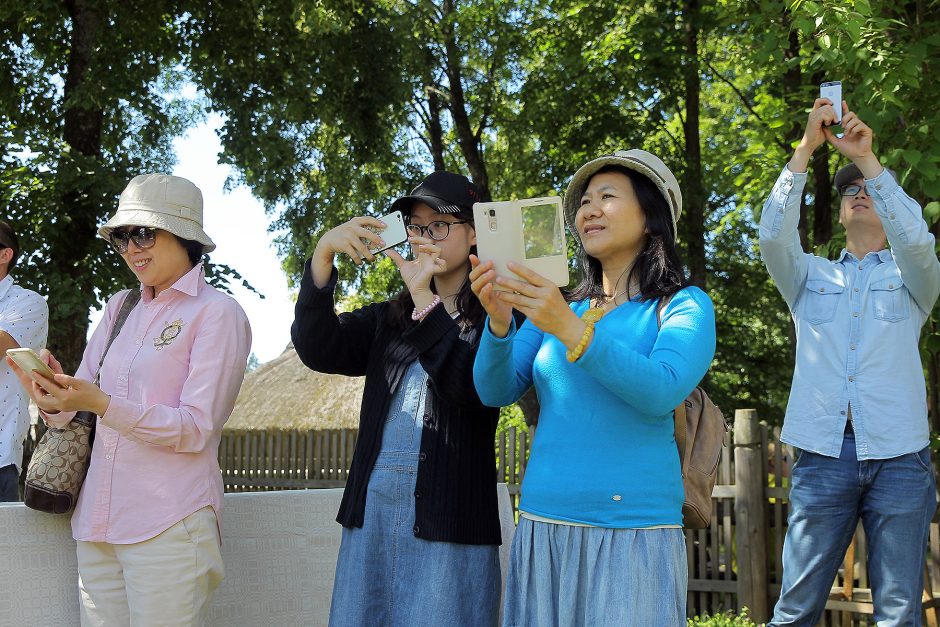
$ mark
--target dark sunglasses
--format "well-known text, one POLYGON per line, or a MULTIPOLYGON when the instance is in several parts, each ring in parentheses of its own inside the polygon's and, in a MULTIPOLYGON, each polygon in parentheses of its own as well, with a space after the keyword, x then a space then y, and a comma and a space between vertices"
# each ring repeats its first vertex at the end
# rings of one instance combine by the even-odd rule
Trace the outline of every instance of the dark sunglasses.
POLYGON ((134 227, 124 230, 113 230, 109 236, 109 240, 114 250, 121 255, 128 251, 129 242, 132 240, 136 247, 143 249, 151 248, 155 243, 157 229, 141 226, 139 227, 134 227))
POLYGON ((840 190, 841 196, 846 197, 850 197, 855 196, 864 189, 866 196, 870 196, 869 191, 866 185, 849 184, 843 186, 840 190))
POLYGON ((469 224, 473 222, 468 220, 449 222, 441 220, 431 222, 426 226, 414 224, 408 224, 406 228, 409 234, 413 236, 419 237, 426 231, 429 238, 435 241, 440 241, 446 239, 449 234, 452 225, 469 224))

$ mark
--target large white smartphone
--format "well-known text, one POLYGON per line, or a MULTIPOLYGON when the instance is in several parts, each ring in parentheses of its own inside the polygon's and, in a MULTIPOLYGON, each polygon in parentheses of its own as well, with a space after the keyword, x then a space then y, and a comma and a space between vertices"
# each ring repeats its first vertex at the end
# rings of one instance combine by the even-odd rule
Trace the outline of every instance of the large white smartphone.
POLYGON ((386 224, 386 229, 382 231, 368 227, 365 227, 381 236, 386 246, 372 248, 373 244, 367 240, 362 240, 370 245, 370 253, 376 254, 399 245, 407 241, 408 237, 406 228, 403 217, 400 211, 395 211, 377 219, 386 224))
POLYGON ((820 86, 820 98, 828 98, 833 104, 837 117, 836 125, 841 125, 842 119, 842 86, 841 81, 832 81, 828 82, 823 82, 820 86))
POLYGON ((564 217, 561 198, 556 196, 497 202, 475 203, 473 207, 478 256, 481 261, 492 261, 498 276, 519 278, 508 270, 507 263, 511 261, 520 263, 550 280, 559 287, 565 287, 569 281, 564 217))
POLYGON ((31 375, 33 371, 38 371, 44 376, 53 380, 55 374, 51 369, 39 356, 36 352, 29 348, 14 348, 6 350, 6 353, 22 370, 31 375))

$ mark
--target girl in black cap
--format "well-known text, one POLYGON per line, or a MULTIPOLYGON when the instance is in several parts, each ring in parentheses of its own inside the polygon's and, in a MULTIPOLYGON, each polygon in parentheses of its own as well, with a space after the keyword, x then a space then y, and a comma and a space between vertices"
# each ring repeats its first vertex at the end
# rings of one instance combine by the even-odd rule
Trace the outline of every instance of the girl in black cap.
POLYGON ((405 214, 414 260, 408 261, 392 249, 386 253, 395 263, 407 288, 398 297, 337 316, 332 305, 337 275, 333 262, 337 253, 347 254, 357 265, 375 258, 368 250, 385 244, 370 228, 384 229, 382 221, 360 216, 325 233, 304 271, 291 335, 301 361, 316 371, 366 377, 360 416, 359 435, 337 521, 344 526, 334 585, 330 625, 493 625, 497 619, 500 590, 498 552, 501 536, 497 504, 494 439, 499 409, 484 407, 473 387, 472 369, 484 313, 469 287, 469 257, 476 244, 471 207, 479 198, 477 187, 461 175, 437 171, 391 207, 405 214))

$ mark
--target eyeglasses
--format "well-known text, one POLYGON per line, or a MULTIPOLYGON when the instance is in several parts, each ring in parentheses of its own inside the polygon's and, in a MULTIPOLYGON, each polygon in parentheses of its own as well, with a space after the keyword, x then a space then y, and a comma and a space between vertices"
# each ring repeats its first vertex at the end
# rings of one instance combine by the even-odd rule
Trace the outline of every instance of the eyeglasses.
POLYGON ((113 248, 117 253, 122 254, 127 252, 130 240, 140 249, 147 249, 154 246, 157 233, 157 229, 141 226, 132 228, 125 230, 113 230, 109 236, 109 240, 113 248))
POLYGON ((431 222, 426 226, 414 224, 408 224, 406 228, 409 234, 414 236, 419 237, 426 231, 429 238, 435 241, 440 241, 446 239, 449 234, 451 225, 468 224, 472 222, 468 220, 449 222, 440 220, 431 222))
POLYGON ((864 190, 866 196, 870 196, 869 189, 868 191, 867 185, 848 184, 843 186, 840 190, 841 196, 845 197, 849 197, 856 196, 860 191, 864 190))

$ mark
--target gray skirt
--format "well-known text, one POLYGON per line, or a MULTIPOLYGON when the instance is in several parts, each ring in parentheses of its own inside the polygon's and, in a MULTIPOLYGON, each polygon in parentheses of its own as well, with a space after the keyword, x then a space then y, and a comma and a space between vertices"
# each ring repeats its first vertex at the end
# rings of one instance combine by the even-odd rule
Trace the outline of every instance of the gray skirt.
POLYGON ((611 529, 539 522, 521 516, 512 546, 505 596, 503 627, 570 627, 581 626, 680 627, 686 625, 687 561, 683 531, 678 528, 645 529, 611 529))

